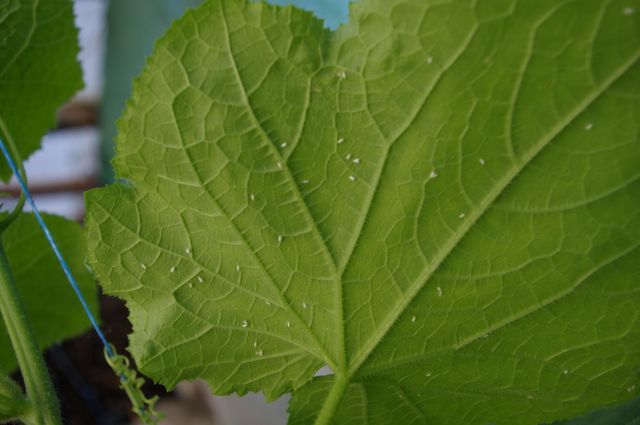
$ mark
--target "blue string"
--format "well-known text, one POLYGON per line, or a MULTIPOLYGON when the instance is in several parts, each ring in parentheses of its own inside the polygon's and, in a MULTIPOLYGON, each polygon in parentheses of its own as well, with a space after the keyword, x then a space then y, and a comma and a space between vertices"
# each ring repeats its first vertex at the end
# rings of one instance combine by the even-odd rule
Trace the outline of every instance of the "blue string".
POLYGON ((19 171, 17 166, 9 152, 2 138, 0 138, 0 148, 16 178, 22 190, 27 201, 31 207, 38 222, 57 258, 67 278, 69 283, 74 291, 92 325, 98 336, 102 342, 109 357, 113 357, 114 354, 105 336, 100 329, 96 319, 91 312, 81 291, 69 267, 61 253, 58 246, 43 219, 37 207, 25 182, 19 171))

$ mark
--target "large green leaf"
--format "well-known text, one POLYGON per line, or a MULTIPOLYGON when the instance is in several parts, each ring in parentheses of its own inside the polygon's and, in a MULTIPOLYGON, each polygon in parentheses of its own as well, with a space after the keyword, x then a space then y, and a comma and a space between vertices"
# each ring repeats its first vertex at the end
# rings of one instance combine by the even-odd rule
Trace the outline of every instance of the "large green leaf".
POLYGON ((108 292, 127 300, 134 328, 130 348, 143 372, 169 387, 184 379, 206 378, 215 393, 262 391, 271 398, 294 389, 291 423, 311 423, 323 404, 336 423, 531 424, 563 418, 629 399, 638 393, 640 272, 640 29, 638 1, 485 0, 481 1, 363 0, 353 6, 349 24, 332 33, 306 12, 234 0, 210 0, 178 21, 157 44, 120 123, 115 164, 117 174, 129 182, 91 192, 88 197, 88 258, 108 292), (330 366, 335 375, 312 379, 322 364, 330 366))
MULTIPOLYGON (((0 0, 0 137, 14 141, 23 159, 39 148, 42 135, 55 125, 55 112, 61 103, 70 97, 82 86, 81 69, 76 57, 79 49, 77 41, 77 31, 73 22, 72 4, 70 0, 0 0)), ((5 180, 11 175, 10 171, 3 159, 0 163, 0 179, 5 180)))
MULTIPOLYGON (((45 348, 51 344, 82 333, 91 325, 82 310, 73 291, 66 281, 66 277, 38 224, 34 216, 26 213, 18 216, 3 234, 2 239, 10 266, 36 338, 41 347, 45 348)), ((97 315, 97 297, 95 281, 84 265, 85 254, 82 241, 82 230, 78 224, 57 216, 45 215, 44 218, 68 263, 93 313, 97 315)), ((0 375, 13 371, 17 366, 10 340, 1 317, 0 318, 0 375)))

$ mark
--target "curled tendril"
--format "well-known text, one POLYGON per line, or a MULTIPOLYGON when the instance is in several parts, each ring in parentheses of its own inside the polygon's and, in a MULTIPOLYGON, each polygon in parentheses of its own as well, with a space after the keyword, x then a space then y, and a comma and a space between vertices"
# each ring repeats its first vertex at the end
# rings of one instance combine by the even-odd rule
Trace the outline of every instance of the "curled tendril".
POLYGON ((157 425, 162 418, 161 413, 155 410, 155 404, 158 399, 158 395, 149 399, 143 393, 141 388, 144 383, 144 379, 137 376, 137 372, 130 367, 130 363, 128 358, 122 355, 118 354, 114 346, 109 344, 113 354, 110 356, 105 347, 104 353, 106 361, 112 369, 120 378, 120 386, 126 393, 132 404, 134 413, 147 425, 157 425))

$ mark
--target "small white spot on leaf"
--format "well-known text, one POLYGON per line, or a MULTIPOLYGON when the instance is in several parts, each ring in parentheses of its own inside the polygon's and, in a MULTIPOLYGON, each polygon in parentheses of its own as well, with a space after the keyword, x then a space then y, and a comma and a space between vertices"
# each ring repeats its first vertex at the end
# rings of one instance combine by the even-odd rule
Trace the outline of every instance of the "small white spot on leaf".
POLYGON ((416 321, 416 316, 412 316, 411 320, 414 324, 416 321))
POLYGON ((248 325, 248 321, 244 320, 243 320, 241 324, 241 325, 243 328, 247 328, 249 324, 248 325))
POLYGON ((485 164, 485 160, 483 158, 479 158, 479 160, 478 160, 480 164, 480 165, 484 166, 485 164))
POLYGON ((260 357, 263 356, 263 350, 258 350, 257 352, 256 350, 256 355, 260 357))
POLYGON ((343 70, 339 71, 336 74, 337 77, 343 80, 347 78, 346 72, 343 70))
POLYGON ((593 123, 590 122, 586 124, 584 128, 588 131, 592 129, 593 127, 593 123))
POLYGON ((174 273, 176 271, 176 267, 174 266, 173 265, 170 269, 170 273, 174 273))
POLYGON ((434 178, 438 177, 438 174, 436 170, 434 170, 436 169, 432 170, 429 176, 430 179, 434 179, 434 178))
POLYGON ((443 291, 441 287, 438 286, 436 289, 436 290, 438 297, 441 297, 443 295, 443 291))
POLYGON ((356 177, 352 175, 350 175, 349 178, 350 181, 354 182, 356 179, 356 177))
POLYGON ((635 13, 635 9, 631 7, 625 7, 623 10, 623 14, 627 16, 633 15, 635 13))
POLYGON ((304 309, 308 308, 308 306, 306 302, 304 302, 303 301, 302 306, 304 309))
POLYGON ((197 279, 199 283, 203 283, 204 280, 203 279, 201 276, 198 276, 197 279))
POLYGON ((337 140, 337 144, 341 144, 344 143, 344 138, 340 138, 337 140))

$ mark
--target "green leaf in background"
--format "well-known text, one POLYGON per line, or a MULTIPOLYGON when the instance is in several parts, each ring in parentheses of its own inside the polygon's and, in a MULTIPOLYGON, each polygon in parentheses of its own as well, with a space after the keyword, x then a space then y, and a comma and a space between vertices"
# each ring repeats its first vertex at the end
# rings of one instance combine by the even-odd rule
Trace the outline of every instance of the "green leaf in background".
POLYGON ((636 0, 588 1, 525 0, 437 1, 413 0, 363 0, 352 7, 350 22, 332 33, 307 12, 235 0, 210 0, 178 21, 158 43, 134 89, 133 96, 119 124, 115 173, 128 181, 89 193, 87 229, 89 260, 107 292, 127 300, 134 329, 130 349, 143 372, 170 388, 184 379, 205 378, 217 394, 263 390, 269 399, 294 390, 290 423, 308 424, 321 412, 321 421, 342 424, 536 424, 583 414, 598 407, 623 402, 638 394, 640 355, 640 138, 640 2, 636 0), (321 365, 328 365, 334 374, 313 379, 321 365))
MULTIPOLYGON (((36 338, 43 349, 54 343, 82 333, 91 325, 80 307, 73 291, 68 284, 64 273, 36 221, 34 215, 25 213, 20 215, 7 229, 2 237, 7 256, 36 338)), ((93 313, 97 315, 97 299, 96 286, 93 278, 84 265, 85 254, 83 246, 81 225, 56 216, 44 215, 44 218, 68 263, 93 313)), ((17 367, 10 340, 0 317, 0 375, 11 372, 17 367)))
MULTIPOLYGON (((55 112, 62 102, 66 100, 82 87, 81 69, 76 57, 79 50, 77 39, 77 31, 74 25, 71 0, 0 0, 0 136, 5 140, 13 140, 24 160, 39 147, 42 136, 55 125, 55 112)), ((0 161, 0 179, 6 181, 12 173, 4 161, 0 161)))

